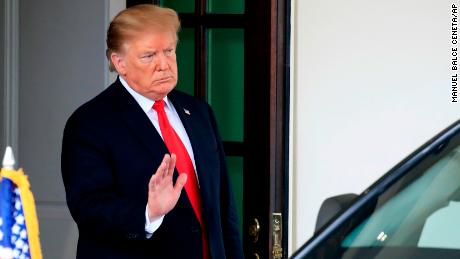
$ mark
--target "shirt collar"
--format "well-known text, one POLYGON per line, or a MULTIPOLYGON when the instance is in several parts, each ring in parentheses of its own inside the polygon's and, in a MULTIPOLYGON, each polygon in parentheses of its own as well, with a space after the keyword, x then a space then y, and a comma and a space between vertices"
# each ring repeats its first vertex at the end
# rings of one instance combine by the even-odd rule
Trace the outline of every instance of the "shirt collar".
MULTIPOLYGON (((140 106, 145 113, 146 113, 151 110, 153 105, 156 102, 140 94, 131 88, 128 84, 123 78, 123 77, 120 76, 118 77, 121 83, 125 88, 133 97, 140 106)), ((165 106, 170 109, 171 105, 167 96, 162 100, 165 102, 165 106)))

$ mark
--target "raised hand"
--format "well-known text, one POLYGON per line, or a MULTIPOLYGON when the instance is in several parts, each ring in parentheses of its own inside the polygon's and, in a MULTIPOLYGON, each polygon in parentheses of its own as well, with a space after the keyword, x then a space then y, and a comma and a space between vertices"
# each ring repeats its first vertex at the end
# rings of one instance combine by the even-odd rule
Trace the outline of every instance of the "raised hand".
POLYGON ((177 179, 175 186, 173 183, 173 176, 176 160, 176 155, 172 153, 170 157, 167 153, 156 172, 151 178, 149 182, 148 204, 147 205, 148 213, 150 220, 157 218, 166 214, 174 208, 180 196, 181 191, 185 184, 188 176, 184 173, 181 173, 177 179))

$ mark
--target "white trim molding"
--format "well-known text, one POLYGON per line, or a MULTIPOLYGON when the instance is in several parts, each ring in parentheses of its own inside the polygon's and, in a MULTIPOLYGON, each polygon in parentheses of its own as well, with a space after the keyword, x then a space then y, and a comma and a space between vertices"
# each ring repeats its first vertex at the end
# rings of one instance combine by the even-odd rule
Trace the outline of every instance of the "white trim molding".
MULTIPOLYGON (((125 9, 126 9, 126 0, 106 0, 105 4, 106 6, 105 20, 106 24, 105 23, 105 28, 108 29, 108 27, 113 18, 121 11, 125 9)), ((105 67, 105 87, 107 87, 113 82, 114 82, 118 75, 116 72, 110 72, 108 69, 108 61, 106 58, 104 63, 105 67)), ((104 41, 104 49, 106 49, 106 44, 104 41)))
POLYGON ((4 91, 3 95, 4 101, 4 130, 5 144, 13 147, 16 159, 18 156, 18 109, 19 65, 19 0, 5 0, 4 19, 5 24, 4 33, 4 72, 4 91))

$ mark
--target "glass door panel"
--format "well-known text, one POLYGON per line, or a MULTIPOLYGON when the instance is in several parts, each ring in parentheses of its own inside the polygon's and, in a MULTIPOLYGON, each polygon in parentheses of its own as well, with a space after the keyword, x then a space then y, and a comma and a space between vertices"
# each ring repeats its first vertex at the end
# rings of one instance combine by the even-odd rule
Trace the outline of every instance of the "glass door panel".
POLYGON ((227 156, 227 161, 228 171, 232 188, 236 203, 237 215, 239 220, 240 228, 240 234, 244 233, 243 232, 243 203, 242 205, 243 197, 243 157, 227 156))
POLYGON ((244 139, 243 133, 244 113, 244 29, 209 29, 208 33, 207 58, 207 100, 215 112, 219 130, 224 141, 229 141, 242 142, 244 139))
POLYGON ((179 34, 179 41, 177 47, 176 54, 178 66, 178 83, 176 89, 180 90, 194 96, 195 63, 195 30, 191 28, 182 28, 179 34))
POLYGON ((207 12, 210 13, 233 14, 243 14, 244 12, 244 0, 209 0, 207 6, 207 12))
POLYGON ((166 7, 173 9, 177 12, 180 13, 193 13, 195 8, 195 1, 193 0, 160 0, 160 5, 166 7))

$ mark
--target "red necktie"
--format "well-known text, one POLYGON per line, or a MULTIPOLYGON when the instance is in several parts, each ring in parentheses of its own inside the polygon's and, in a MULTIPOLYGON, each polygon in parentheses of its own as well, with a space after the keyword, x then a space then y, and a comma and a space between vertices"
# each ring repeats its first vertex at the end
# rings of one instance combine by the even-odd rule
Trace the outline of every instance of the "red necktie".
POLYGON ((170 153, 176 154, 176 168, 179 173, 187 173, 187 180, 185 185, 185 189, 196 216, 201 226, 203 250, 203 258, 206 259, 210 258, 204 221, 202 217, 202 205, 200 191, 198 186, 197 177, 190 157, 184 145, 170 124, 164 109, 165 104, 163 100, 159 100, 154 102, 153 109, 157 111, 160 129, 165 143, 170 153))

